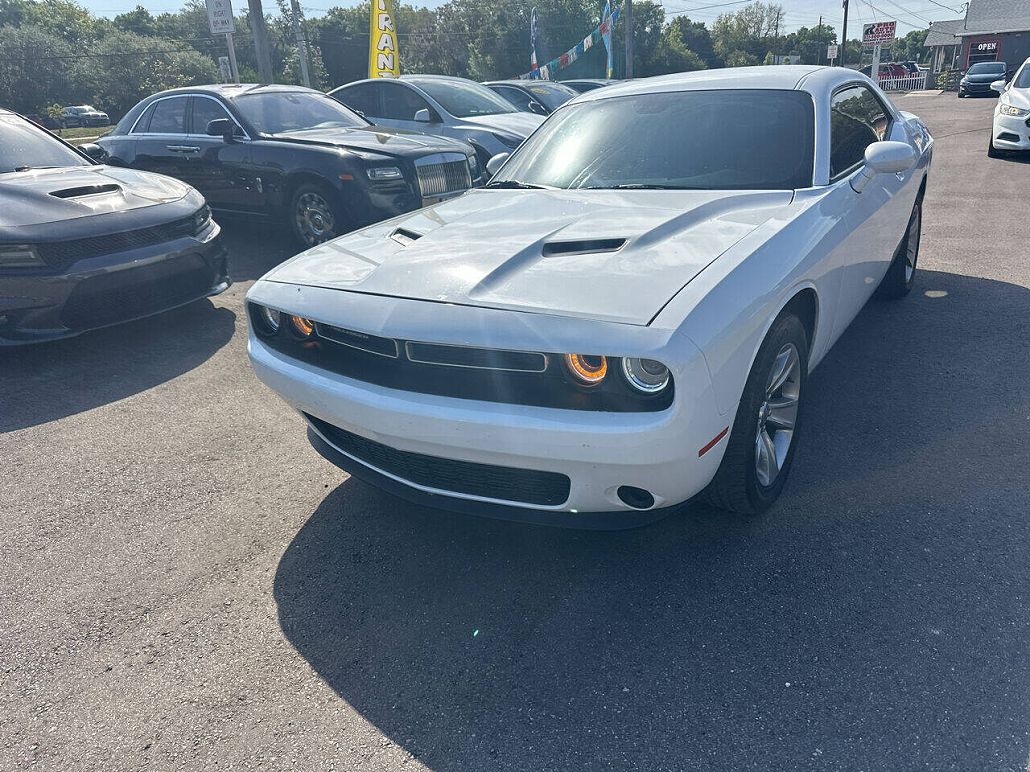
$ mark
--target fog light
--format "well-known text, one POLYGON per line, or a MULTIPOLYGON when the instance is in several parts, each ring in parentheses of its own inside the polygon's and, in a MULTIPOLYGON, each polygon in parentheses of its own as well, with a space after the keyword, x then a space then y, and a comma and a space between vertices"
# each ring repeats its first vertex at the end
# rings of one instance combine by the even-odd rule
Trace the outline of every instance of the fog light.
POLYGON ((310 320, 296 315, 290 315, 290 322, 293 330, 300 338, 309 338, 313 336, 315 331, 314 323, 310 320))
POLYGON ((670 373, 667 367, 661 363, 651 359, 623 358, 622 363, 622 371, 627 381, 634 389, 646 393, 656 393, 662 391, 668 384, 670 380, 670 373))
POLYGON ((607 374, 607 360, 604 355, 565 354, 565 361, 569 370, 576 379, 582 383, 589 385, 595 385, 603 381, 607 374))

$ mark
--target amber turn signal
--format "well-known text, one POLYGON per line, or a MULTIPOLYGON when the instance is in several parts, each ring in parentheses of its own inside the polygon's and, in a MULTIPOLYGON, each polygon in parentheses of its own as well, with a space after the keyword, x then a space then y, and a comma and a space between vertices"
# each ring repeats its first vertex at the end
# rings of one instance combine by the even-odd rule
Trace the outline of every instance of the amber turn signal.
POLYGON ((310 320, 296 315, 290 315, 290 322, 295 333, 302 338, 309 338, 313 336, 315 331, 314 323, 310 320))
POLYGON ((608 366, 606 357, 602 355, 565 354, 566 365, 572 375, 580 382, 587 385, 595 385, 603 381, 607 374, 608 366))

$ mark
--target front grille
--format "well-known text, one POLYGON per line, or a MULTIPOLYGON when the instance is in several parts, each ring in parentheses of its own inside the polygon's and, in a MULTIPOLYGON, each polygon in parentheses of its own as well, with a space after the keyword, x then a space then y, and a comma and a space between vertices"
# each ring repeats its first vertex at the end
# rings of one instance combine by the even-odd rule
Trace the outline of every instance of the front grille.
POLYGON ((543 506, 557 506, 567 501, 570 491, 570 479, 561 473, 498 466, 443 458, 398 450, 344 430, 305 413, 306 418, 333 446, 363 463, 407 481, 428 488, 491 499, 543 506))
POLYGON ((423 197, 432 197, 469 189, 472 183, 468 164, 466 160, 438 163, 417 166, 417 172, 420 189, 423 197))
POLYGON ((81 329, 115 323, 157 312, 182 304, 203 296, 211 289, 217 279, 216 271, 199 255, 189 255, 181 258, 166 260, 149 265, 117 271, 92 277, 79 282, 70 294, 61 312, 61 323, 71 329, 81 329))
POLYGON ((80 239, 37 243, 36 248, 41 258, 51 267, 62 270, 80 260, 161 243, 194 234, 195 226, 195 218, 191 216, 157 226, 108 234, 80 239))

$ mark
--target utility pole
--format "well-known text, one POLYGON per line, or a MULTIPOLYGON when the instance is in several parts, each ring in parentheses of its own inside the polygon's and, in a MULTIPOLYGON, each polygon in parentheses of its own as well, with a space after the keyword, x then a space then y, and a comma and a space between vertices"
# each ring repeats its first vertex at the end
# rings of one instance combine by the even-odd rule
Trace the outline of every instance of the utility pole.
POLYGON ((299 0, 291 0, 292 14, 292 25, 296 39, 303 83, 304 86, 310 88, 311 86, 308 57, 308 50, 301 26, 301 12, 299 0))
POLYGON ((249 13, 251 30, 254 38, 255 54, 258 66, 259 78, 262 84, 271 84, 274 80, 271 61, 271 54, 267 27, 263 13, 261 0, 248 0, 249 13))
POLYGON ((843 0, 843 17, 842 36, 839 54, 840 66, 844 67, 846 58, 847 31, 848 15, 848 6, 849 0, 843 0))
POLYGON ((626 60, 624 77, 628 79, 633 77, 633 50, 634 36, 632 0, 625 0, 624 5, 625 33, 625 56, 626 60))

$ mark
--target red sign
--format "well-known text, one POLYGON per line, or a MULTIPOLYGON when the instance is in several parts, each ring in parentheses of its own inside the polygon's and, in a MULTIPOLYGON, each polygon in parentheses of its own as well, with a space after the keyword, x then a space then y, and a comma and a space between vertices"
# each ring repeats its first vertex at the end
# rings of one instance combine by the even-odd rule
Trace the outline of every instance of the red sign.
POLYGON ((877 22, 863 25, 863 45, 873 45, 893 42, 896 36, 896 21, 890 21, 888 22, 877 22))

